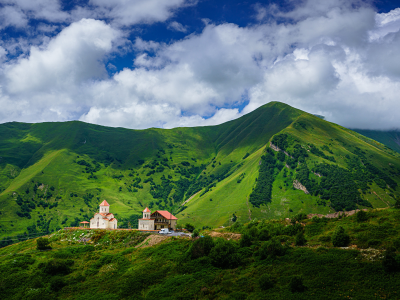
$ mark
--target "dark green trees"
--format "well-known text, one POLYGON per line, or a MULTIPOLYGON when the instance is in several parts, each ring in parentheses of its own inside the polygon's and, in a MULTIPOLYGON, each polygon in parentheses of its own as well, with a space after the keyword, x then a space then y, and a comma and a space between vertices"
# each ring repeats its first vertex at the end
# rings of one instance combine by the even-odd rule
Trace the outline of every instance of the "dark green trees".
POLYGON ((345 247, 349 245, 350 239, 349 235, 347 234, 342 226, 338 226, 335 231, 332 237, 332 240, 333 246, 338 247, 345 247))

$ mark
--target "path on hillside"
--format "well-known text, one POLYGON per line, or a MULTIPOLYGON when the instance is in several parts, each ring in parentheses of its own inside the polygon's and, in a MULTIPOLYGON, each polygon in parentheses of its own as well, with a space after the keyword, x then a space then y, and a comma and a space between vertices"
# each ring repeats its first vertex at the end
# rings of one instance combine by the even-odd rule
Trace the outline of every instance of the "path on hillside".
POLYGON ((191 196, 190 198, 183 202, 181 206, 184 206, 186 204, 197 195, 197 194, 201 192, 201 189, 200 191, 191 196))

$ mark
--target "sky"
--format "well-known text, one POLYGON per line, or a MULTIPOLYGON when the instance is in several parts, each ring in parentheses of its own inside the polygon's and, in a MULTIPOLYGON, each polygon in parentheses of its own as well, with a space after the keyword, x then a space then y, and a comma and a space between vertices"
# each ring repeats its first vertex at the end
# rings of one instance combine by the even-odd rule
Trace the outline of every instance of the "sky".
POLYGON ((32 123, 39 122, 77 120, 107 126, 140 129, 153 127, 166 128, 214 125, 238 118, 271 101, 279 101, 314 114, 323 115, 328 120, 350 128, 389 130, 400 127, 400 1, 376 0, 285 0, 278 1, 222 0, 0 0, 0 123, 15 121, 32 123))

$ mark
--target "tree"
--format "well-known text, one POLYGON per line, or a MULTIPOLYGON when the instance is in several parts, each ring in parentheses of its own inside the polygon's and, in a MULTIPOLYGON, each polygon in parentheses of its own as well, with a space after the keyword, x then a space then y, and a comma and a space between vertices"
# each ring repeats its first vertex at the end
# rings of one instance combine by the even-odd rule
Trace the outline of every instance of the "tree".
POLYGON ((297 233, 295 239, 295 245, 298 246, 304 246, 307 242, 306 238, 304 237, 304 233, 301 231, 297 233))
POLYGON ((292 293, 297 292, 302 292, 306 290, 306 288, 303 283, 303 280, 301 276, 293 276, 290 281, 289 286, 290 290, 292 293))
POLYGON ((396 259, 395 253, 395 249, 393 248, 388 248, 384 253, 382 264, 384 271, 388 273, 390 272, 394 272, 398 270, 399 270, 399 263, 396 259))
POLYGON ((400 209, 400 198, 397 198, 394 206, 395 208, 400 209))
POLYGON ((267 290, 273 287, 274 285, 274 284, 273 280, 269 274, 263 274, 259 279, 259 284, 261 289, 263 290, 267 290))
POLYGON ((193 225, 189 223, 188 222, 185 226, 185 227, 189 232, 193 232, 195 228, 194 225, 193 225))
POLYGON ((240 241, 240 247, 250 247, 252 244, 252 238, 248 233, 244 233, 241 238, 240 241))
POLYGON ((215 245, 213 240, 212 237, 208 236, 204 236, 203 238, 196 239, 192 244, 189 249, 189 251, 191 259, 196 259, 204 256, 208 256, 211 250, 214 246, 215 245))
POLYGON ((237 246, 235 242, 228 240, 229 241, 222 239, 218 239, 215 245, 211 250, 209 256, 211 259, 212 263, 215 267, 222 268, 236 268, 240 262, 240 258, 237 252, 237 246))
POLYGON ((356 217, 357 222, 363 222, 368 220, 368 216, 366 212, 362 210, 361 210, 357 212, 356 217))
POLYGON ((345 247, 349 244, 350 240, 350 238, 348 234, 347 234, 342 226, 338 226, 335 231, 332 237, 332 240, 333 246, 338 247, 345 247))
POLYGON ((52 249, 51 245, 50 247, 50 241, 46 238, 42 238, 41 236, 37 241, 37 250, 45 250, 52 249))

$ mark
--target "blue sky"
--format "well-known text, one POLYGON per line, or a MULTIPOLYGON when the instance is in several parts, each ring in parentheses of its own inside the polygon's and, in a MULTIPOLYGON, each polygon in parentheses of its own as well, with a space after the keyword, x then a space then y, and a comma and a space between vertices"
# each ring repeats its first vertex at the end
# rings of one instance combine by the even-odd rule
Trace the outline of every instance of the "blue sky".
POLYGON ((237 118, 271 101, 280 101, 315 114, 324 115, 329 120, 351 128, 386 129, 399 128, 400 95, 400 6, 395 1, 329 0, 278 1, 198 0, 90 0, 84 1, 32 0, 0 0, 0 122, 20 121, 31 122, 78 120, 108 126, 136 128, 216 125, 237 118))

